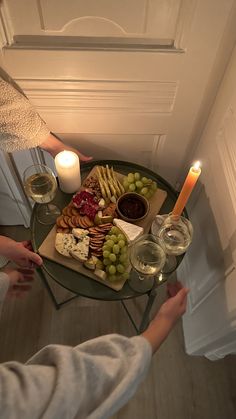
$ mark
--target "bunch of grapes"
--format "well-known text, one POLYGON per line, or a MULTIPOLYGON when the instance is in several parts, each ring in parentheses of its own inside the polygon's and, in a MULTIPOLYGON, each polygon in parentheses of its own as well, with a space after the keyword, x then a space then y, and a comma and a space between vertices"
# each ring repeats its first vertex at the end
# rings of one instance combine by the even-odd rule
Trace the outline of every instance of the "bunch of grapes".
POLYGON ((126 192, 135 192, 146 197, 148 199, 150 199, 156 191, 157 189, 157 183, 151 179, 149 179, 146 177, 141 177, 140 173, 136 172, 137 173, 130 173, 126 176, 124 177, 123 181, 123 185, 125 189, 126 192))
POLYGON ((114 225, 106 236, 105 241, 103 247, 103 264, 105 268, 109 281, 115 281, 120 279, 124 279, 124 280, 128 279, 129 275, 128 270, 129 266, 129 262, 127 240, 123 233, 115 226, 114 225))

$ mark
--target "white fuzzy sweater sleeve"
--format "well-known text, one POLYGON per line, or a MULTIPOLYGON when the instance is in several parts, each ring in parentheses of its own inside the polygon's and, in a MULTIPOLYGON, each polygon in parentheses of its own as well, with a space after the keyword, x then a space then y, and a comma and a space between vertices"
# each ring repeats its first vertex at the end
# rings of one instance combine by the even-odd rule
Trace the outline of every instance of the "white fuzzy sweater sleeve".
POLYGON ((48 136, 50 132, 49 130, 27 98, 12 86, 12 85, 0 78, 0 149, 7 152, 11 152, 35 147, 39 146, 48 136))
POLYGON ((97 338, 86 342, 74 348, 57 345, 52 345, 44 348, 30 359, 26 365, 15 362, 10 362, 0 365, 0 395, 1 417, 5 419, 17 419, 21 418, 28 419, 104 419, 109 418, 131 398, 140 383, 145 377, 151 362, 151 347, 145 338, 138 336, 130 338, 114 334, 97 338))

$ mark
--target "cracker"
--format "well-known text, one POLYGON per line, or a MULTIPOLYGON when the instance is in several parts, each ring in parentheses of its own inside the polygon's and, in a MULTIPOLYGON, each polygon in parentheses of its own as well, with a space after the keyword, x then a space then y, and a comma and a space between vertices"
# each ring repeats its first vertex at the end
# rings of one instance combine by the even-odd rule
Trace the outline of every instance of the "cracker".
POLYGON ((71 217, 70 219, 69 217, 68 224, 71 228, 74 228, 78 226, 73 223, 71 217))
POLYGON ((68 228, 57 227, 56 232, 58 233, 62 233, 66 234, 70 233, 70 229, 68 228))

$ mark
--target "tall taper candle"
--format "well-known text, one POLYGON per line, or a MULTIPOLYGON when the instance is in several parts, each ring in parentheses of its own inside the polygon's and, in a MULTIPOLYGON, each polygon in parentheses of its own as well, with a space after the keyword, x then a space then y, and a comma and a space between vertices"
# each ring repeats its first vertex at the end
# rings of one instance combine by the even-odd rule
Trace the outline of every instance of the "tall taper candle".
POLYGON ((191 167, 190 168, 189 172, 186 178, 183 186, 175 205, 173 210, 172 213, 174 215, 180 216, 183 210, 186 205, 192 191, 201 173, 200 162, 198 161, 191 167))
POLYGON ((55 164, 58 176, 60 188, 63 192, 72 193, 76 192, 80 188, 81 184, 80 163, 79 158, 75 152, 65 150, 56 155, 55 160, 55 164))

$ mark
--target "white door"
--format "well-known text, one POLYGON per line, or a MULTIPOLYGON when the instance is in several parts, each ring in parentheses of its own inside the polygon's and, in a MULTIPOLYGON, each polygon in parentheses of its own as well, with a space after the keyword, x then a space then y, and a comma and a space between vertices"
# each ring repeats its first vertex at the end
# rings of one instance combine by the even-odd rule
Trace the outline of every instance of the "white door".
POLYGON ((128 160, 142 164, 155 170, 174 185, 182 173, 188 153, 201 131, 231 51, 234 38, 235 0, 119 0, 20 0, 4 0, 0 4, 2 55, 4 66, 32 101, 53 132, 96 158, 114 158, 128 160))
POLYGON ((16 174, 14 163, 10 157, 2 152, 0 152, 0 203, 1 201, 0 210, 0 225, 24 225, 25 227, 29 226, 30 217, 31 213, 31 208, 29 202, 26 197, 23 191, 21 180, 16 174))
POLYGON ((235 47, 209 119, 196 153, 203 163, 201 182, 189 209, 190 216, 195 228, 194 240, 179 270, 179 276, 184 278, 191 289, 187 314, 184 318, 184 330, 187 353, 192 354, 204 355, 211 359, 217 359, 231 353, 236 353, 236 84, 235 80, 236 68, 236 47, 235 47))

